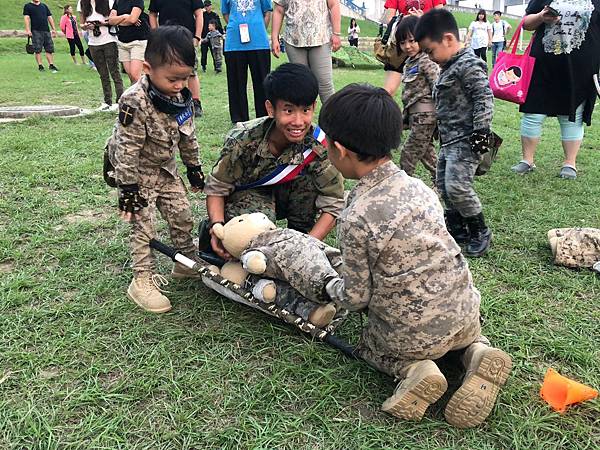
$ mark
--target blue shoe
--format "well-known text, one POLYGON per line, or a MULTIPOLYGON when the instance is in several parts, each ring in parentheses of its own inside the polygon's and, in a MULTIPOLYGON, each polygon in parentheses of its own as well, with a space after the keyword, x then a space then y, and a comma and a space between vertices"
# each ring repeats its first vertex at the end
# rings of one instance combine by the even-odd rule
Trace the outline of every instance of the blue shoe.
POLYGON ((577 171, 575 167, 571 165, 567 164, 565 164, 561 169, 559 175, 560 178, 572 180, 576 179, 577 175, 577 171))

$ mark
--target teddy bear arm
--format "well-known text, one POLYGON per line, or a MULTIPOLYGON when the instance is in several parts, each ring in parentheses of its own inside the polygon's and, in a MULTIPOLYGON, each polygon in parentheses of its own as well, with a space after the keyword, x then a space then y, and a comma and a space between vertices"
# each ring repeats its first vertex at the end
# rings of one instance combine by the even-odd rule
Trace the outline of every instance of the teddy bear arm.
POLYGON ((258 250, 252 250, 243 254, 241 260, 243 266, 248 272, 259 275, 265 273, 267 265, 267 260, 266 255, 262 252, 258 250))

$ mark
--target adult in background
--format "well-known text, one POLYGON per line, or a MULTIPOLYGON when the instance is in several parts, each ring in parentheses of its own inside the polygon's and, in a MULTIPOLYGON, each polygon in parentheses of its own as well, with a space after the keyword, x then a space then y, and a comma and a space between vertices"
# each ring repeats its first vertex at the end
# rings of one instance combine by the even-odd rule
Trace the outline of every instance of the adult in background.
POLYGON ((118 107, 118 101, 124 89, 120 71, 118 57, 117 38, 109 33, 108 19, 114 0, 79 0, 77 10, 80 14, 80 19, 82 26, 88 33, 88 47, 101 81, 104 100, 98 110, 111 110, 116 111, 118 107), (112 95, 111 78, 113 82, 115 91, 114 104, 112 95))
POLYGON ((503 51, 506 45, 507 37, 508 33, 512 28, 510 24, 506 21, 501 19, 502 11, 495 11, 493 14, 494 20, 492 24, 492 66, 494 66, 496 62, 497 56, 500 51, 503 51))
POLYGON ((123 65, 128 76, 132 84, 138 81, 141 75, 143 64, 145 51, 149 34, 149 22, 147 14, 144 11, 144 0, 115 0, 109 16, 109 25, 118 26, 118 46, 119 60, 123 65))
POLYGON ((492 28, 491 23, 487 22, 486 11, 480 8, 475 19, 469 26, 465 41, 465 45, 470 45, 476 55, 482 59, 482 60, 487 62, 487 50, 492 41, 492 28))
POLYGON ((212 59, 215 72, 217 68, 214 54, 210 42, 205 40, 209 31, 208 26, 211 21, 215 21, 217 31, 223 36, 224 31, 218 14, 212 10, 212 3, 210 0, 206 0, 204 4, 203 21, 203 25, 201 37, 203 41, 201 45, 201 60, 200 64, 203 72, 206 72, 207 60, 207 55, 210 49, 212 59))
POLYGON ((279 36, 283 20, 285 17, 285 27, 283 36, 289 61, 308 66, 318 79, 319 85, 319 96, 323 104, 334 92, 331 51, 337 51, 341 46, 341 17, 339 0, 274 0, 275 5, 271 35, 271 44, 273 55, 278 58, 281 52, 279 36))
MULTIPOLYGON (((388 25, 388 28, 393 26, 394 23, 401 18, 393 19, 399 16, 413 15, 420 16, 432 9, 437 8, 441 8, 446 4, 446 0, 386 0, 384 7, 385 9, 385 21, 388 25)), ((402 81, 403 65, 396 67, 386 64, 384 67, 385 73, 384 88, 390 95, 394 96, 402 81)), ((391 29, 391 34, 395 31, 391 29)))
POLYGON ((59 72, 53 62, 54 43, 52 38, 56 36, 56 31, 55 24, 50 9, 38 0, 32 0, 31 2, 24 5, 23 12, 26 34, 32 38, 32 44, 34 48, 34 55, 37 62, 39 71, 45 70, 42 64, 41 55, 42 48, 44 49, 49 68, 52 73, 59 72), (52 33, 50 33, 49 24, 52 29, 52 33))
POLYGON ((600 65, 600 0, 573 0, 569 1, 531 0, 527 7, 524 25, 525 30, 535 31, 530 55, 536 60, 526 101, 519 109, 523 114, 521 125, 521 136, 523 159, 511 169, 518 174, 528 173, 535 168, 534 155, 541 136, 542 123, 547 116, 557 117, 560 126, 562 145, 565 157, 559 176, 566 179, 575 179, 577 175, 576 159, 584 134, 583 124, 591 125, 592 114, 597 94, 593 80, 593 75, 598 73, 600 65), (575 16, 579 20, 569 20, 575 16))
POLYGON ((256 117, 263 117, 267 115, 265 104, 266 99, 264 90, 263 82, 270 70, 270 49, 267 31, 271 16, 272 8, 271 0, 242 1, 238 0, 222 0, 221 9, 224 19, 227 24, 224 53, 226 65, 229 107, 230 116, 232 123, 249 121, 247 90, 247 78, 249 69, 251 73, 254 96, 254 102, 256 117))
MULTIPOLYGON (((152 29, 156 28, 160 25, 180 25, 185 27, 192 33, 194 46, 197 54, 197 48, 201 41, 201 35, 203 28, 203 4, 202 0, 150 0, 149 9, 149 22, 152 29)), ((200 81, 197 73, 198 65, 196 61, 192 75, 188 81, 188 86, 191 92, 194 105, 194 113, 195 117, 201 117, 203 112, 200 97, 200 81)))
POLYGON ((63 9, 63 15, 60 20, 59 26, 68 41, 70 54, 75 65, 77 62, 75 55, 75 48, 77 47, 83 65, 86 64, 84 50, 79 33, 79 28, 77 22, 77 20, 73 14, 73 10, 71 5, 65 5, 63 9))
POLYGON ((348 29, 348 39, 350 46, 358 47, 360 28, 357 24, 355 18, 351 18, 350 23, 348 29))

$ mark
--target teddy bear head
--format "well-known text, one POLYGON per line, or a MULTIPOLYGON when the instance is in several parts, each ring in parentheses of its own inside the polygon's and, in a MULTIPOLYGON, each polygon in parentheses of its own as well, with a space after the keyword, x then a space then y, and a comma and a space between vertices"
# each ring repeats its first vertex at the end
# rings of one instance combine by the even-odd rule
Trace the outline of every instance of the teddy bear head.
POLYGON ((243 251, 247 249, 252 239, 264 232, 277 229, 275 225, 264 213, 253 213, 249 214, 244 214, 233 218, 224 225, 218 223, 213 226, 212 231, 221 241, 226 250, 233 256, 239 259, 243 251))

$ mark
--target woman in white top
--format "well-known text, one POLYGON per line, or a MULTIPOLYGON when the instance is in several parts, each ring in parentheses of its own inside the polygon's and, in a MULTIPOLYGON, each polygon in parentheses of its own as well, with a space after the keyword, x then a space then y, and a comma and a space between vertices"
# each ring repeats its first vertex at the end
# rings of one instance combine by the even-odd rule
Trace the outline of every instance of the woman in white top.
POLYGON ((355 19, 351 17, 350 22, 348 29, 348 39, 350 46, 353 46, 358 47, 358 40, 360 31, 360 27, 357 24, 355 19))
POLYGON ((117 38, 109 33, 108 19, 114 0, 79 0, 77 10, 80 14, 80 21, 83 25, 82 28, 89 31, 89 36, 88 46, 100 77, 104 96, 104 101, 99 109, 102 110, 116 110, 118 107, 118 101, 123 91, 123 84, 119 68, 117 42, 117 38), (111 76, 115 87, 115 102, 113 107, 112 96, 112 91, 110 79, 111 76))
POLYGON ((465 42, 466 45, 470 45, 476 55, 487 62, 487 55, 486 55, 488 47, 491 46, 492 38, 492 29, 491 24, 487 22, 486 15, 486 10, 480 9, 476 17, 476 20, 472 22, 469 27, 465 42))

